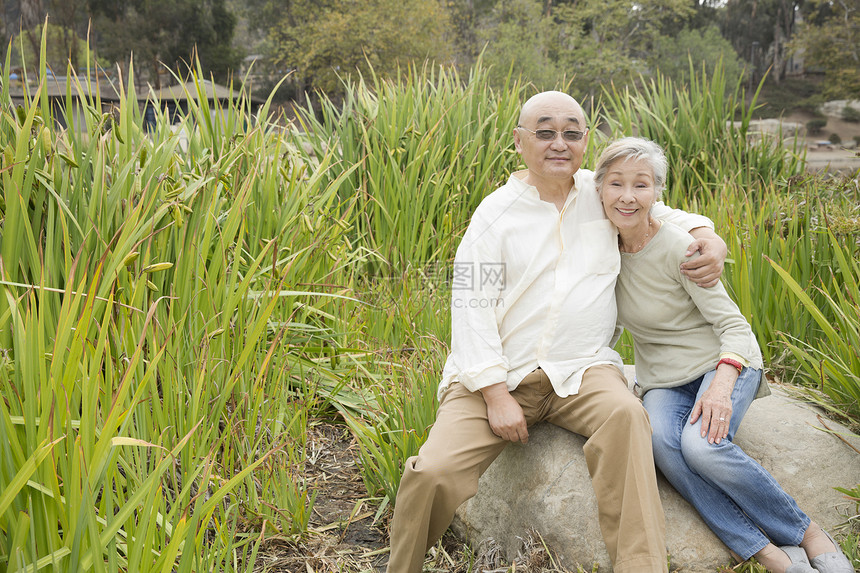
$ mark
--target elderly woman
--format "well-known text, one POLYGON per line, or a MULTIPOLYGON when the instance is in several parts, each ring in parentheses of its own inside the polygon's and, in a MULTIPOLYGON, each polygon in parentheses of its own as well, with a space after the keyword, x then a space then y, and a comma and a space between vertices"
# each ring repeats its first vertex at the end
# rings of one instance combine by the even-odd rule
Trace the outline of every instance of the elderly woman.
POLYGON ((762 374, 762 359, 755 335, 721 283, 709 289, 699 288, 679 272, 692 236, 651 216, 650 211, 666 182, 667 163, 661 148, 651 141, 627 137, 610 145, 600 157, 594 178, 607 216, 618 229, 622 264, 616 288, 619 323, 634 336, 637 387, 652 421, 654 460, 669 482, 696 508, 707 524, 741 561, 754 556, 768 571, 796 573, 818 571, 822 573, 853 573, 853 567, 829 535, 807 517, 768 472, 732 442, 736 431, 753 398, 770 394, 762 374))

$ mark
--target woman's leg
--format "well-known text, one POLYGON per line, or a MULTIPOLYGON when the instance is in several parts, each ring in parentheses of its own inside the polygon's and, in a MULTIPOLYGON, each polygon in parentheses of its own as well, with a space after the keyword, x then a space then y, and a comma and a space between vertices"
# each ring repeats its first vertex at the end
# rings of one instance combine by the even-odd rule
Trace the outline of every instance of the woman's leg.
MULTIPOLYGON (((759 529, 777 545, 799 545, 811 521, 800 509, 796 503, 764 468, 732 442, 740 423, 757 391, 761 373, 755 369, 745 368, 740 374, 732 394, 733 411, 727 438, 719 443, 710 444, 701 435, 701 419, 694 424, 685 423, 681 438, 682 453, 689 467, 713 487, 725 493, 752 522, 759 529)), ((714 375, 713 371, 704 376, 696 397, 697 401, 711 383, 714 375)))
POLYGON ((643 403, 650 416, 652 429, 652 440, 656 465, 680 494, 692 504, 715 534, 735 553, 745 560, 765 548, 770 542, 751 521, 726 494, 705 480, 689 467, 682 452, 681 441, 682 432, 689 426, 690 413, 695 402, 701 379, 680 387, 668 389, 652 389, 644 395, 643 403))

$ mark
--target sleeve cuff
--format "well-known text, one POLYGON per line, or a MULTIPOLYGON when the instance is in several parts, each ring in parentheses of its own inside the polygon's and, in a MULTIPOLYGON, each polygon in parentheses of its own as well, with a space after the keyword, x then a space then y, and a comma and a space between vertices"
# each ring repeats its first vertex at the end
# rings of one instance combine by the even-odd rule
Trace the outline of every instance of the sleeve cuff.
POLYGON ((679 226, 688 233, 692 230, 697 228, 706 227, 712 230, 715 229, 714 223, 709 218, 698 215, 691 215, 686 219, 679 226))
POLYGON ((506 383, 509 369, 506 360, 504 363, 475 368, 460 372, 458 376, 459 382, 470 391, 475 392, 482 388, 503 382, 506 383))
POLYGON ((667 206, 660 200, 654 207, 652 212, 658 219, 672 223, 687 232, 695 228, 706 227, 711 229, 715 229, 714 223, 708 218, 704 216, 671 208, 667 206))
POLYGON ((726 358, 740 362, 745 368, 750 366, 750 362, 742 356, 738 354, 730 352, 720 352, 720 359, 726 358))

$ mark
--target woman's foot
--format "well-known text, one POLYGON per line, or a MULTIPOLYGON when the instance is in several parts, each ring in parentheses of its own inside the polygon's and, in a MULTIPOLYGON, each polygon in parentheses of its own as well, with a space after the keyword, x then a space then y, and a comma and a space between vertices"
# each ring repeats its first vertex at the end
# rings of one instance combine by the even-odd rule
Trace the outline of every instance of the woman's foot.
POLYGON ((821 527, 816 522, 811 522, 805 533, 800 545, 805 551, 810 560, 826 553, 836 552, 837 548, 821 527))
POLYGON ((854 573, 854 568, 835 541, 823 530, 815 522, 811 523, 804 536, 801 546, 806 552, 812 565, 821 573, 854 573))
POLYGON ((810 565, 805 552, 802 548, 794 546, 777 547, 772 544, 768 544, 767 546, 754 555, 757 561, 771 573, 819 573, 810 565))
POLYGON ((755 559, 771 573, 785 573, 786 569, 793 564, 789 557, 783 550, 771 543, 754 555, 755 559))

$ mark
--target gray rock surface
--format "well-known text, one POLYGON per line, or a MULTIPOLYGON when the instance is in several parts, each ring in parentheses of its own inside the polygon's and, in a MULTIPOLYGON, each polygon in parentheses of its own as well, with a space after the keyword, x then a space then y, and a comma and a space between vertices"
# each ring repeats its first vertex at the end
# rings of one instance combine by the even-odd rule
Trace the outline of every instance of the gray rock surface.
MULTIPOLYGON (((535 529, 553 551, 557 552, 567 567, 574 568, 577 563, 589 571, 593 563, 598 563, 600 572, 611 571, 610 562, 598 527, 596 503, 582 452, 583 438, 547 423, 531 428, 529 445, 510 445, 481 478, 478 494, 459 509, 453 528, 475 547, 492 537, 511 560, 515 556, 528 529, 535 529)), ((824 431, 815 408, 792 399, 782 390, 772 385, 773 395, 754 401, 734 440, 767 469, 812 519, 828 529, 843 523, 855 507, 832 487, 852 487, 860 482, 860 454, 838 438, 824 431)), ((719 566, 731 563, 729 551, 706 526, 692 507, 660 476, 659 485, 667 523, 667 543, 673 569, 685 572, 715 572, 719 566)), ((828 419, 827 424, 860 451, 860 437, 828 419)))
MULTIPOLYGON (((748 123, 748 135, 756 139, 760 139, 764 136, 775 136, 779 135, 783 138, 792 138, 798 136, 804 136, 806 128, 802 123, 786 121, 779 119, 761 119, 759 120, 750 120, 748 123)), ((735 128, 741 128, 744 122, 731 122, 735 128)))
POLYGON ((826 102, 819 107, 819 111, 823 114, 832 117, 841 118, 845 107, 852 107, 859 111, 860 111, 860 100, 831 100, 833 101, 826 102))

